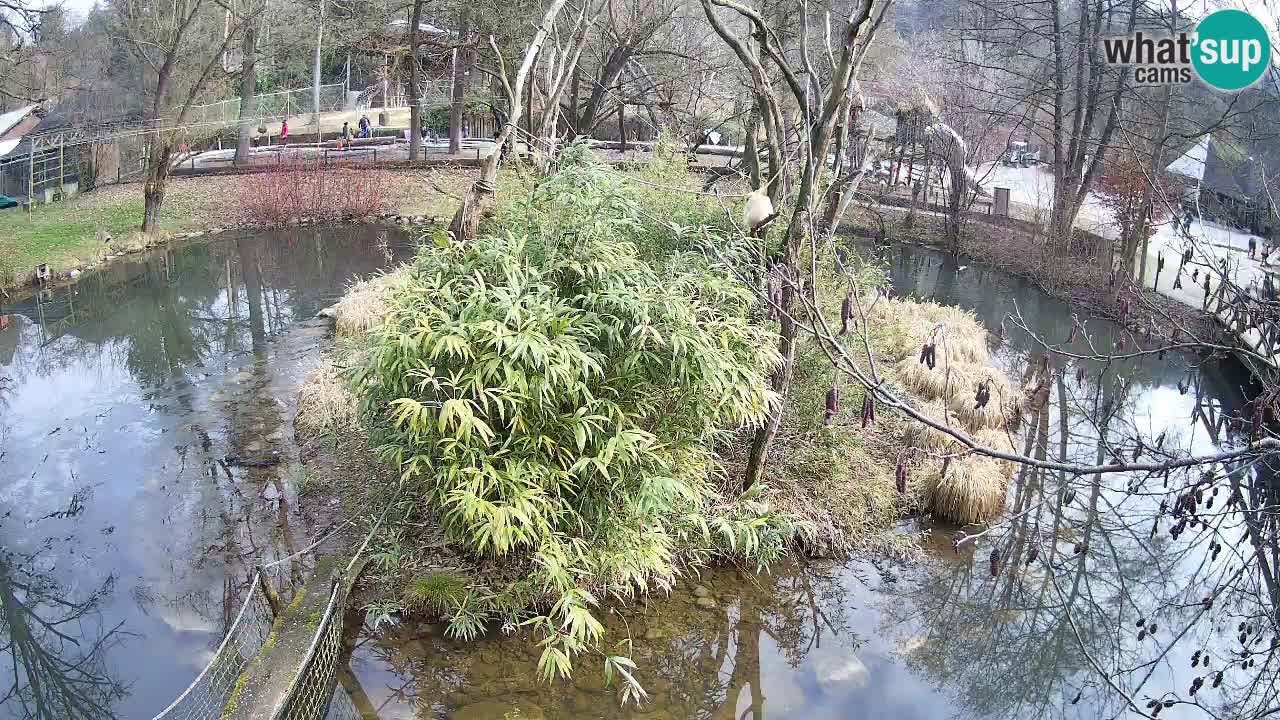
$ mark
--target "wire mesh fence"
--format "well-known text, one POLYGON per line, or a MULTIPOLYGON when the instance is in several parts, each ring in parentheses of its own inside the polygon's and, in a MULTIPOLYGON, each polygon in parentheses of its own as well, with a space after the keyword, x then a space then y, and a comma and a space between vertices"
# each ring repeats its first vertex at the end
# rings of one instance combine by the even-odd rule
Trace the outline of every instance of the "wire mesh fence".
POLYGON ((231 701, 239 680, 261 650, 269 635, 273 620, 272 610, 260 589, 259 577, 257 573, 239 612, 210 662, 187 690, 152 720, 206 720, 222 717, 224 710, 231 701))
POLYGON ((342 639, 344 609, 346 598, 346 584, 336 577, 333 581, 329 602, 321 619, 312 643, 290 687, 272 713, 271 720, 319 720, 328 716, 336 689, 337 674, 343 654, 342 639))
MULTIPOLYGON (((280 118, 315 112, 314 88, 301 88, 255 96, 255 109, 253 115, 255 119, 280 118)), ((189 122, 204 124, 213 123, 234 123, 240 120, 240 97, 227 100, 193 107, 188 118, 189 122)), ((346 91, 341 83, 320 86, 320 112, 334 112, 344 109, 346 102, 346 91)))

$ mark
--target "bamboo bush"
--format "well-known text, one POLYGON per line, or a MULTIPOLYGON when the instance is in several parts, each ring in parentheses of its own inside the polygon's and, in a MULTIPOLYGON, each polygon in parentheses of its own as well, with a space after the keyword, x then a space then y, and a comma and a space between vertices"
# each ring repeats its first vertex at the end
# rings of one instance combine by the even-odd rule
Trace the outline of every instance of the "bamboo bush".
MULTIPOLYGON (((726 499, 715 490, 719 464, 713 449, 733 431, 760 423, 774 401, 767 380, 777 361, 767 330, 751 322, 755 298, 712 260, 694 252, 677 252, 657 268, 642 258, 635 195, 592 164, 568 155, 566 168, 499 207, 491 232, 464 246, 441 240, 425 245, 390 293, 385 322, 371 324, 369 352, 352 377, 384 457, 453 541, 485 563, 514 563, 529 570, 508 589, 447 597, 453 635, 471 637, 489 620, 532 627, 544 637, 540 668, 546 678, 568 675, 575 654, 602 648, 603 627, 593 614, 602 597, 670 587, 680 569, 724 554, 763 564, 780 555, 798 528, 790 517, 772 510, 762 492, 726 499)), ((627 659, 608 656, 605 670, 630 678, 627 659)))

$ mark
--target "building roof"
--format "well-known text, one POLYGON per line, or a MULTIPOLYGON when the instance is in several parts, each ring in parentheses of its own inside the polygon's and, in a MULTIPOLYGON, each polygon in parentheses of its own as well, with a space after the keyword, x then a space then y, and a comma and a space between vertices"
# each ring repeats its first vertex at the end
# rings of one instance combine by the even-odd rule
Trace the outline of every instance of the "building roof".
POLYGON ((4 134, 17 125, 34 112, 41 106, 37 105, 30 105, 0 115, 0 135, 4 134))
POLYGON ((1198 182, 1203 180, 1209 149, 1210 142, 1208 138, 1204 138, 1192 146, 1182 155, 1169 164, 1166 168, 1167 172, 1187 178, 1198 182))

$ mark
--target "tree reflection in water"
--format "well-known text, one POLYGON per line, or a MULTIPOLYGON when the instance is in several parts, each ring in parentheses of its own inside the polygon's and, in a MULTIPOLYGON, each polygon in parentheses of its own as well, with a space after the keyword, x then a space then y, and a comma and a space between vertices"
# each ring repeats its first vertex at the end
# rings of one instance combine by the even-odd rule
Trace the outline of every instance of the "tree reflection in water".
POLYGON ((73 520, 82 513, 90 494, 82 491, 73 496, 67 508, 31 522, 15 522, 9 512, 0 521, 0 713, 25 720, 99 720, 115 717, 111 705, 127 695, 127 688, 114 677, 105 663, 106 652, 126 635, 121 622, 109 627, 103 623, 100 611, 115 591, 116 577, 110 574, 93 588, 80 591, 78 583, 67 583, 57 577, 61 565, 76 562, 77 550, 57 523, 73 520), (24 539, 40 538, 29 546, 24 539))

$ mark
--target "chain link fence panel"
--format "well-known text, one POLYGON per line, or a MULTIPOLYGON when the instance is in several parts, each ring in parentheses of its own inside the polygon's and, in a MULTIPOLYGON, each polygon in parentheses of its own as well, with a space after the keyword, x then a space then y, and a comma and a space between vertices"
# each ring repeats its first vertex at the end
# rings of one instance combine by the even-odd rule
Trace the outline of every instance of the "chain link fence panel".
POLYGON ((247 596, 236 618, 207 666, 182 695, 156 716, 152 720, 209 720, 222 717, 224 710, 232 698, 240 679, 261 650, 269 635, 274 619, 269 604, 259 588, 259 578, 256 573, 247 596))

